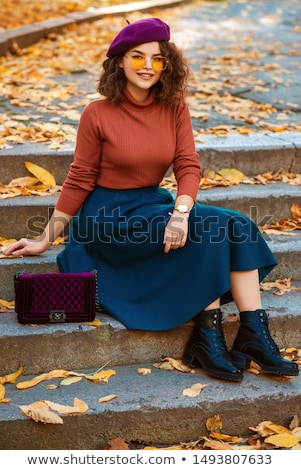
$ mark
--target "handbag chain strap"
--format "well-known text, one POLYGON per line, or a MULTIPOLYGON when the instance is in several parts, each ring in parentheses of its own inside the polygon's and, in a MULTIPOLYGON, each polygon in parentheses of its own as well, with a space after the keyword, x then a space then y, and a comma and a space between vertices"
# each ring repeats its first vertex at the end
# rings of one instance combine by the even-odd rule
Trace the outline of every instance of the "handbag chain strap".
POLYGON ((96 279, 96 283, 95 300, 96 310, 99 312, 103 311, 103 309, 99 301, 99 293, 98 280, 97 275, 98 277, 98 272, 97 270, 93 270, 92 273, 95 274, 96 279))

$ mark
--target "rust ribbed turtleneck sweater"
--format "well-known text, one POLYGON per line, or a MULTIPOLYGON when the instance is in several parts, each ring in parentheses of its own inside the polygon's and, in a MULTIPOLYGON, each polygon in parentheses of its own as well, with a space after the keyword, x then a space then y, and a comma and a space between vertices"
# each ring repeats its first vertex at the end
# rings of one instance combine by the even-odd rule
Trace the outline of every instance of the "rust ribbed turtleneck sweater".
POLYGON ((82 114, 77 135, 77 140, 74 157, 57 204, 57 209, 70 215, 76 215, 87 196, 94 189, 95 185, 113 189, 125 189, 147 187, 159 185, 171 164, 178 184, 178 195, 189 195, 195 200, 199 186, 201 171, 199 160, 195 147, 190 116, 187 105, 183 103, 172 106, 163 106, 156 103, 152 93, 145 102, 137 102, 127 91, 125 99, 120 105, 113 105, 106 99, 101 99, 88 104, 82 114))

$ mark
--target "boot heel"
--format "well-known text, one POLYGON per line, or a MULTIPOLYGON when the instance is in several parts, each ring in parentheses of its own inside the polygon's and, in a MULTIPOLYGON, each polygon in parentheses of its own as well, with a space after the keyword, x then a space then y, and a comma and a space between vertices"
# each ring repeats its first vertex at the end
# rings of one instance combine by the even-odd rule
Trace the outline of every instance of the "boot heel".
POLYGON ((249 365, 249 359, 235 352, 232 352, 231 355, 233 362, 238 369, 246 369, 249 365))
POLYGON ((198 367, 198 364, 195 358, 194 354, 188 351, 185 351, 183 356, 182 358, 182 362, 183 360, 184 364, 190 367, 194 368, 198 367))

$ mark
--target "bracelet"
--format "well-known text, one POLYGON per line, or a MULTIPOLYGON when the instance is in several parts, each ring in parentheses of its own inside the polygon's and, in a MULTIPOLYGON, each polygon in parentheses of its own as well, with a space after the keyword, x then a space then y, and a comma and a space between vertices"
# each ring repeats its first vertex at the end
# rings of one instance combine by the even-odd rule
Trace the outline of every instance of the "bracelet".
MULTIPOLYGON (((189 216, 189 213, 182 213, 178 212, 181 216, 185 217, 185 215, 189 216)), ((171 216, 175 216, 177 215, 171 212, 168 212, 168 215, 171 216)))

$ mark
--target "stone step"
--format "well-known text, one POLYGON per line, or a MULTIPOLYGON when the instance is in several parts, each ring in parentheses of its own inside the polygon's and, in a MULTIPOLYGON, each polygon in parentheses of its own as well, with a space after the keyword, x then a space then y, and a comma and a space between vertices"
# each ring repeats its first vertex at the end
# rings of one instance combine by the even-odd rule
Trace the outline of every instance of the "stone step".
MULTIPOLYGON (((244 136, 237 134, 232 134, 222 137, 217 137, 205 134, 201 136, 201 142, 196 141, 196 147, 203 168, 208 168, 212 170, 217 170, 223 168, 235 168, 243 172, 246 176, 250 177, 270 171, 275 173, 281 169, 290 172, 301 173, 301 133, 287 132, 282 134, 268 133, 259 133, 254 135, 244 136)), ((1 175, 0 180, 2 184, 8 184, 13 178, 29 175, 23 162, 29 161, 41 166, 53 174, 58 185, 62 185, 73 159, 74 143, 70 142, 63 145, 57 150, 51 150, 46 145, 27 143, 7 149, 1 149, 0 161, 1 175)))
MULTIPOLYGON (((205 190, 200 190, 198 194, 198 202, 223 207, 235 209, 240 211, 246 214, 260 226, 275 221, 290 217, 290 209, 293 202, 301 206, 301 192, 300 187, 280 182, 276 182, 265 185, 254 185, 242 184, 234 186, 224 187, 217 187, 205 190)), ((24 196, 5 199, 1 201, 0 209, 1 231, 0 236, 8 238, 34 237, 39 235, 46 224, 52 212, 58 196, 24 196)))
MULTIPOLYGON (((16 312, 0 313, 0 375, 4 375, 18 369, 22 363, 25 375, 38 374, 54 369, 64 369, 68 370, 93 368, 97 369, 109 361, 111 366, 129 365, 144 362, 151 362, 159 360, 162 355, 177 358, 181 357, 184 347, 194 325, 190 322, 172 330, 156 332, 135 330, 128 330, 122 324, 103 312, 96 314, 102 323, 98 328, 83 323, 47 324, 32 326, 18 324, 16 312)), ((293 347, 300 347, 301 314, 300 310, 301 298, 300 281, 292 284, 300 290, 288 292, 282 296, 274 295, 272 291, 262 291, 262 304, 270 315, 270 327, 271 333, 280 348, 293 347)), ((231 346, 238 328, 238 314, 235 304, 232 302, 223 306, 225 335, 228 346, 231 346)))
MULTIPOLYGON (((243 381, 239 385, 210 378, 197 368, 194 374, 156 369, 150 362, 116 367, 110 365, 104 369, 115 369, 116 375, 108 379, 108 383, 89 383, 85 378, 75 384, 67 386, 60 386, 54 390, 47 390, 45 385, 52 384, 60 385, 60 380, 45 382, 26 390, 17 390, 14 385, 6 385, 6 396, 12 400, 9 405, 1 404, 0 425, 0 449, 5 450, 69 450, 103 450, 109 440, 120 437, 130 444, 140 445, 142 449, 146 445, 166 446, 199 440, 200 436, 210 436, 206 426, 206 419, 219 415, 223 425, 222 433, 236 436, 249 436, 254 434, 248 427, 254 427, 263 421, 270 421, 287 427, 293 417, 301 415, 301 376, 282 380, 262 374, 254 375, 249 372, 245 372, 243 381), (61 415, 64 425, 57 425, 37 423, 23 415, 19 407, 41 400, 47 400, 72 407, 75 396, 84 401, 89 407, 87 413, 80 415, 61 415), (183 390, 197 383, 207 385, 196 398, 183 397, 183 390), (151 374, 144 376, 137 373, 137 367, 146 367, 151 369, 151 374), (98 399, 111 394, 117 395, 114 400, 100 404, 98 399)), ((104 365, 103 358, 99 356, 98 366, 104 365)))

